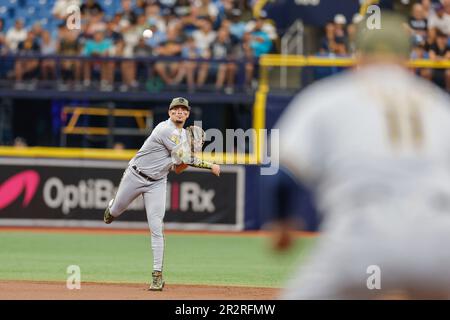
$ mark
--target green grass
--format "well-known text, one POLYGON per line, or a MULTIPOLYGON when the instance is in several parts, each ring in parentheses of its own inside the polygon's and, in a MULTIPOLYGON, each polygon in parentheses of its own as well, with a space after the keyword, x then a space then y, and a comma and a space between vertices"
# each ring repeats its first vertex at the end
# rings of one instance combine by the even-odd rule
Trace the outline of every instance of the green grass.
MULTIPOLYGON (((66 269, 70 265, 78 265, 81 269, 81 280, 91 282, 118 282, 137 283, 150 282, 152 267, 152 258, 149 235, 70 234, 19 232, 2 232, 0 236, 0 280, 54 280, 65 281, 67 277, 66 269)), ((294 269, 315 239, 303 239, 297 241, 294 248, 287 254, 274 253, 270 248, 268 239, 256 237, 210 235, 167 235, 166 240, 164 274, 167 281, 173 284, 202 284, 280 287, 294 269)))

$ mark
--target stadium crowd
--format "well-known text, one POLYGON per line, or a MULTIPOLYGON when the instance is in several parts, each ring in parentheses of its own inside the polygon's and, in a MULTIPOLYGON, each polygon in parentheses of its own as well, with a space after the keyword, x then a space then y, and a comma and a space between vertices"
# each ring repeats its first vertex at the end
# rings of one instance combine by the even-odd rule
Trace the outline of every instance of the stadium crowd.
POLYGON ((207 80, 212 78, 216 89, 231 93, 237 76, 238 65, 236 61, 246 60, 243 70, 245 85, 251 87, 254 70, 254 61, 261 55, 273 51, 276 47, 277 35, 275 27, 262 16, 254 20, 248 1, 222 0, 136 0, 121 0, 117 10, 106 15, 102 4, 96 0, 56 0, 52 10, 52 18, 60 21, 58 28, 52 31, 44 27, 38 22, 34 23, 31 28, 26 29, 23 20, 19 18, 9 30, 3 30, 4 20, 0 20, 0 49, 3 54, 23 55, 31 54, 71 56, 135 58, 144 57, 175 57, 177 61, 160 59, 149 67, 148 63, 140 63, 132 59, 118 60, 90 60, 62 59, 58 67, 54 59, 18 59, 14 64, 13 71, 17 89, 24 87, 23 80, 39 78, 46 80, 56 78, 56 72, 60 72, 64 80, 60 85, 60 89, 83 87, 91 87, 93 71, 100 75, 101 90, 110 91, 114 89, 113 85, 118 76, 121 80, 120 91, 127 91, 138 86, 139 74, 157 74, 167 87, 185 82, 190 90, 203 86, 207 80), (66 20, 71 18, 66 9, 72 5, 79 6, 81 14, 80 30, 68 30, 66 20), (153 36, 144 37, 142 32, 148 28, 153 36), (221 61, 215 64, 200 59, 215 59, 221 61))
MULTIPOLYGON (((0 19, 0 53, 14 55, 41 54, 41 59, 18 59, 10 64, 3 62, 0 66, 0 78, 14 79, 16 89, 26 88, 25 81, 32 86, 35 79, 48 80, 59 79, 59 90, 91 88, 94 74, 99 80, 99 89, 106 91, 115 90, 114 84, 121 84, 116 88, 122 91, 134 90, 144 80, 157 78, 166 86, 187 85, 188 90, 193 91, 207 84, 231 94, 238 78, 247 89, 255 86, 255 67, 257 59, 263 54, 279 51, 279 38, 274 24, 263 15, 253 18, 250 0, 40 0, 39 3, 52 3, 50 17, 52 24, 42 25, 38 19, 27 29, 22 18, 17 18, 12 26, 5 30, 5 20, 0 19), (71 5, 80 9, 81 17, 80 29, 70 30, 66 25, 71 18, 68 9, 71 5), (54 55, 66 56, 85 56, 93 59, 51 59, 54 55), (150 63, 132 58, 159 57, 150 63), (109 57, 122 59, 95 60, 96 57, 109 57), (151 36, 143 37, 143 31, 149 29, 151 36), (207 59, 218 60, 214 64, 207 59)), ((407 27, 410 31, 413 47, 411 59, 449 60, 450 10, 450 0, 415 0, 407 27)), ((356 25, 364 18, 357 13, 349 24, 344 15, 338 14, 326 26, 318 55, 327 57, 350 56, 354 54, 356 25)), ((428 79, 443 83, 450 91, 450 70, 419 69, 415 72, 428 79)), ((27 0, 7 0, 22 2, 25 7, 27 0)), ((330 68, 336 71, 340 68, 330 68)))
MULTIPOLYGON (((430 0, 418 0, 412 6, 411 12, 408 18, 408 23, 404 26, 409 30, 411 37, 412 49, 410 59, 428 59, 435 61, 450 60, 450 0, 445 0, 434 2, 430 0)), ((334 17, 334 21, 330 22, 326 25, 324 30, 325 36, 322 38, 318 55, 331 57, 340 56, 344 57, 353 55, 355 51, 355 42, 356 26, 364 18, 359 14, 355 14, 350 24, 344 15, 339 14, 334 17)), ((450 69, 444 70, 423 68, 415 71, 420 75, 425 78, 439 82, 445 85, 446 89, 450 92, 450 69)))

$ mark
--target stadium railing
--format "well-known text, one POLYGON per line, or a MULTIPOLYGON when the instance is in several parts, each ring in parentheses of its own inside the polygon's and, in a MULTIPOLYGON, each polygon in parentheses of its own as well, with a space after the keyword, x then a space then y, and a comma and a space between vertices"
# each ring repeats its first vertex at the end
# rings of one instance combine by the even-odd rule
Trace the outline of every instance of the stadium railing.
MULTIPOLYGON (((297 67, 301 68, 310 67, 338 67, 347 68, 355 65, 355 60, 351 58, 327 58, 311 56, 265 55, 259 61, 259 75, 258 88, 254 95, 252 126, 254 134, 253 145, 251 149, 254 152, 244 153, 225 153, 203 154, 204 159, 219 163, 238 164, 262 164, 264 155, 266 134, 265 129, 269 129, 266 124, 266 110, 267 98, 274 86, 271 83, 270 71, 277 68, 284 67, 297 67)), ((130 159, 134 154, 136 150, 129 150, 111 153, 104 150, 106 149, 83 149, 71 148, 67 149, 57 148, 46 148, 34 147, 23 149, 19 149, 11 147, 0 147, 0 156, 46 157, 63 158, 81 158, 102 159, 123 160, 130 159)), ((410 68, 419 68, 446 69, 450 68, 450 61, 411 60, 408 64, 410 68)), ((241 65, 246 62, 240 61, 241 65)), ((296 87, 296 92, 300 89, 296 87)))

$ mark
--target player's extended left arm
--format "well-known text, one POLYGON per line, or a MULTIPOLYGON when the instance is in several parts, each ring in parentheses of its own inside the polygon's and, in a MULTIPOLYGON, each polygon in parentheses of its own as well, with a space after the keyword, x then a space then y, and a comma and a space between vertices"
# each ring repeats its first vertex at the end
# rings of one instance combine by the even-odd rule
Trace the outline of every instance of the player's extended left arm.
POLYGON ((184 150, 182 145, 178 146, 172 153, 172 157, 175 163, 175 172, 178 174, 185 170, 189 166, 204 169, 208 169, 212 171, 212 173, 219 177, 220 173, 220 166, 216 164, 209 162, 192 155, 190 151, 184 150))
POLYGON ((217 164, 212 163, 199 158, 195 156, 192 159, 191 163, 188 163, 188 165, 194 167, 204 169, 208 169, 212 171, 212 173, 219 177, 220 173, 220 166, 217 164))

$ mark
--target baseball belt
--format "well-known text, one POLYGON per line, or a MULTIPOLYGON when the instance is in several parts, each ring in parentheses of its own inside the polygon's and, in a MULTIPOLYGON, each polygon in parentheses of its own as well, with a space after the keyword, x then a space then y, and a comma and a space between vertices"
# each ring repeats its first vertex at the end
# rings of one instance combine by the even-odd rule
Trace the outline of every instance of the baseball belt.
POLYGON ((151 178, 145 174, 140 170, 138 169, 136 165, 133 165, 132 168, 142 177, 148 181, 158 181, 156 180, 151 178))

